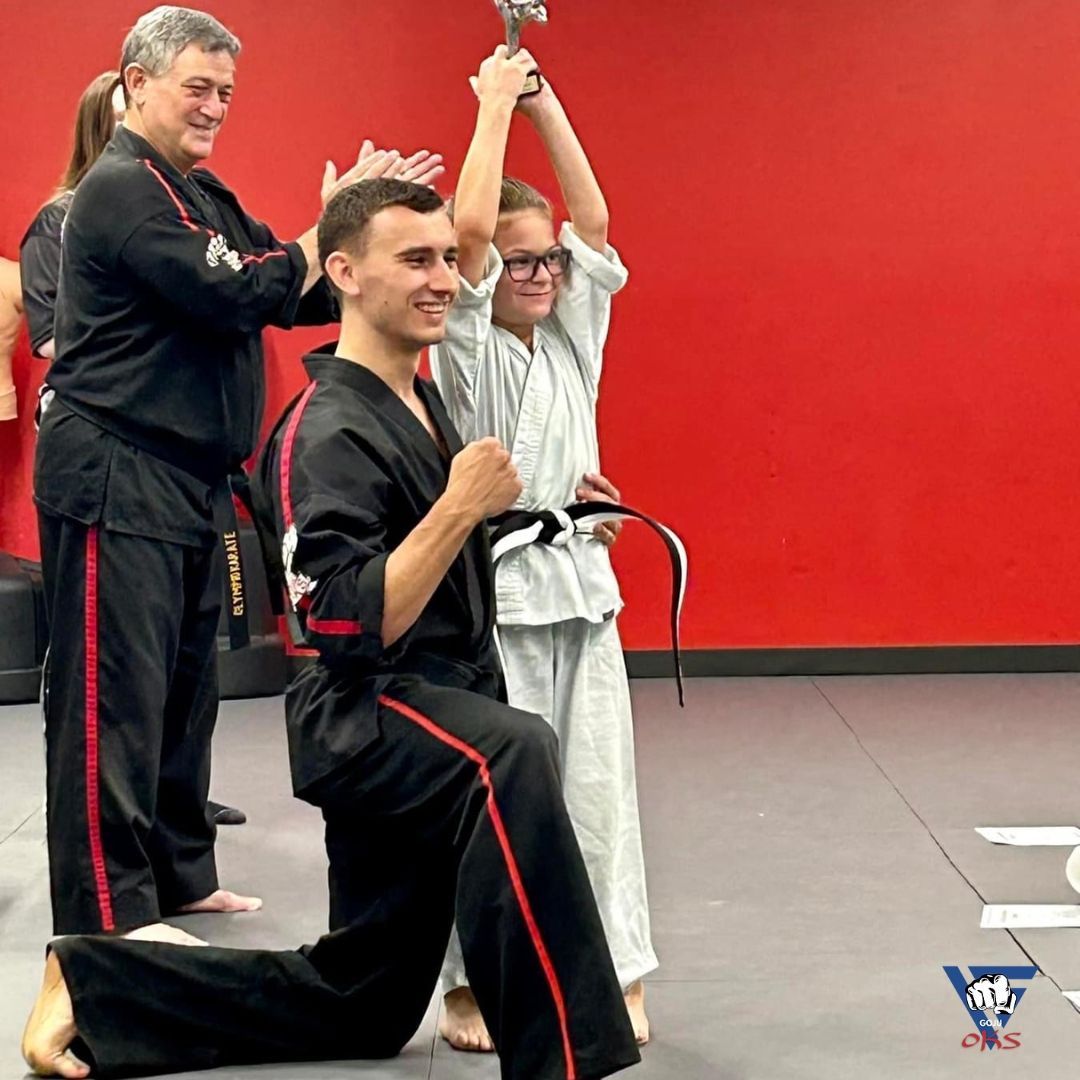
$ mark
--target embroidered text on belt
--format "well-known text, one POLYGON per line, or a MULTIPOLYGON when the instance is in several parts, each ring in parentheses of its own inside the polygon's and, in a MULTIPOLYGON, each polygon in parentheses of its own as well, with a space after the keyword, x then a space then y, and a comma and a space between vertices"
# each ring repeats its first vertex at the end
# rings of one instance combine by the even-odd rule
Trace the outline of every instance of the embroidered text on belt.
POLYGON ((250 632, 248 620, 246 580, 241 551, 239 529, 233 498, 234 493, 239 497, 246 492, 246 478, 240 473, 229 477, 228 483, 223 482, 216 487, 213 494, 213 512, 216 532, 223 549, 225 590, 223 600, 231 650, 248 647, 250 643, 250 632))

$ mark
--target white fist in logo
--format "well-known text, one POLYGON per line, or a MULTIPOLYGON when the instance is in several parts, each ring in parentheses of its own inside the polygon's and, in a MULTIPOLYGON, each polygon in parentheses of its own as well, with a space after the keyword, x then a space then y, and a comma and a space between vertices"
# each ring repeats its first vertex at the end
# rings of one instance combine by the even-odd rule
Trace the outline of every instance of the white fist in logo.
POLYGON ((982 1011, 992 1008, 995 1014, 1012 1014, 1016 1003, 1016 994, 1012 990, 1008 980, 1004 975, 996 974, 982 977, 970 983, 967 988, 967 1001, 969 1008, 982 1011))

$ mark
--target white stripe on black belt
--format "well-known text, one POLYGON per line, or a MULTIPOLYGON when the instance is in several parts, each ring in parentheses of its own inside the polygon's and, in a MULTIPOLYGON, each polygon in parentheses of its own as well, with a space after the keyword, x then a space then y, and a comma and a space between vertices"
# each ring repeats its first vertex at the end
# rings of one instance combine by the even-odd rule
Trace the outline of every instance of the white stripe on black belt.
POLYGON ((575 534, 592 532, 594 525, 613 520, 636 520, 645 523, 662 539, 668 551, 672 568, 671 637, 680 706, 684 705, 683 679, 679 635, 679 627, 687 580, 688 564, 685 548, 681 540, 669 527, 626 505, 590 501, 574 504, 561 510, 529 511, 510 511, 490 520, 493 530, 491 537, 492 561, 496 564, 508 552, 535 542, 558 546, 565 545, 575 534))

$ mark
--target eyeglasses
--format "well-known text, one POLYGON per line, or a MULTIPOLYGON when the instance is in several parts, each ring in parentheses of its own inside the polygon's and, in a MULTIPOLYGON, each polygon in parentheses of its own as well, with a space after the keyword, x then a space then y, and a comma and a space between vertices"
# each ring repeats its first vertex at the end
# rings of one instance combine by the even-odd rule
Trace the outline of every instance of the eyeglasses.
POLYGON ((571 253, 568 249, 557 246, 540 255, 518 255, 507 257, 504 261, 505 270, 510 279, 516 282, 533 281, 541 264, 545 267, 552 278, 561 277, 566 271, 571 261, 571 253))

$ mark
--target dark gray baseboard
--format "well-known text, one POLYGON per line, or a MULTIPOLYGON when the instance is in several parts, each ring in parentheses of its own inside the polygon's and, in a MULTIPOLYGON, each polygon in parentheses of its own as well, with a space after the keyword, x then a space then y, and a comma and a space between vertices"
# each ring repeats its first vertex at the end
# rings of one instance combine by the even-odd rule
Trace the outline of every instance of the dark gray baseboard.
MULTIPOLYGON (((1080 672, 1080 644, 1074 645, 1004 645, 824 648, 685 650, 682 655, 684 676, 718 676, 843 675, 1041 672, 1080 672)), ((673 661, 671 652, 663 650, 626 651, 627 670, 632 678, 673 677, 673 661)))
POLYGON ((39 700, 41 673, 40 667, 31 669, 13 670, 0 672, 0 705, 33 703, 39 700))
MULTIPOLYGON (((683 652, 684 674, 688 677, 919 674, 1080 672, 1080 645, 1040 646, 969 646, 691 650, 683 652)), ((282 639, 275 635, 253 639, 252 649, 219 653, 222 697, 227 699, 280 694, 285 684, 308 660, 302 657, 285 657, 282 639)), ((0 705, 38 701, 40 669, 0 672, 0 705)), ((674 676, 671 652, 663 650, 626 651, 625 656, 630 678, 666 678, 674 676)))

